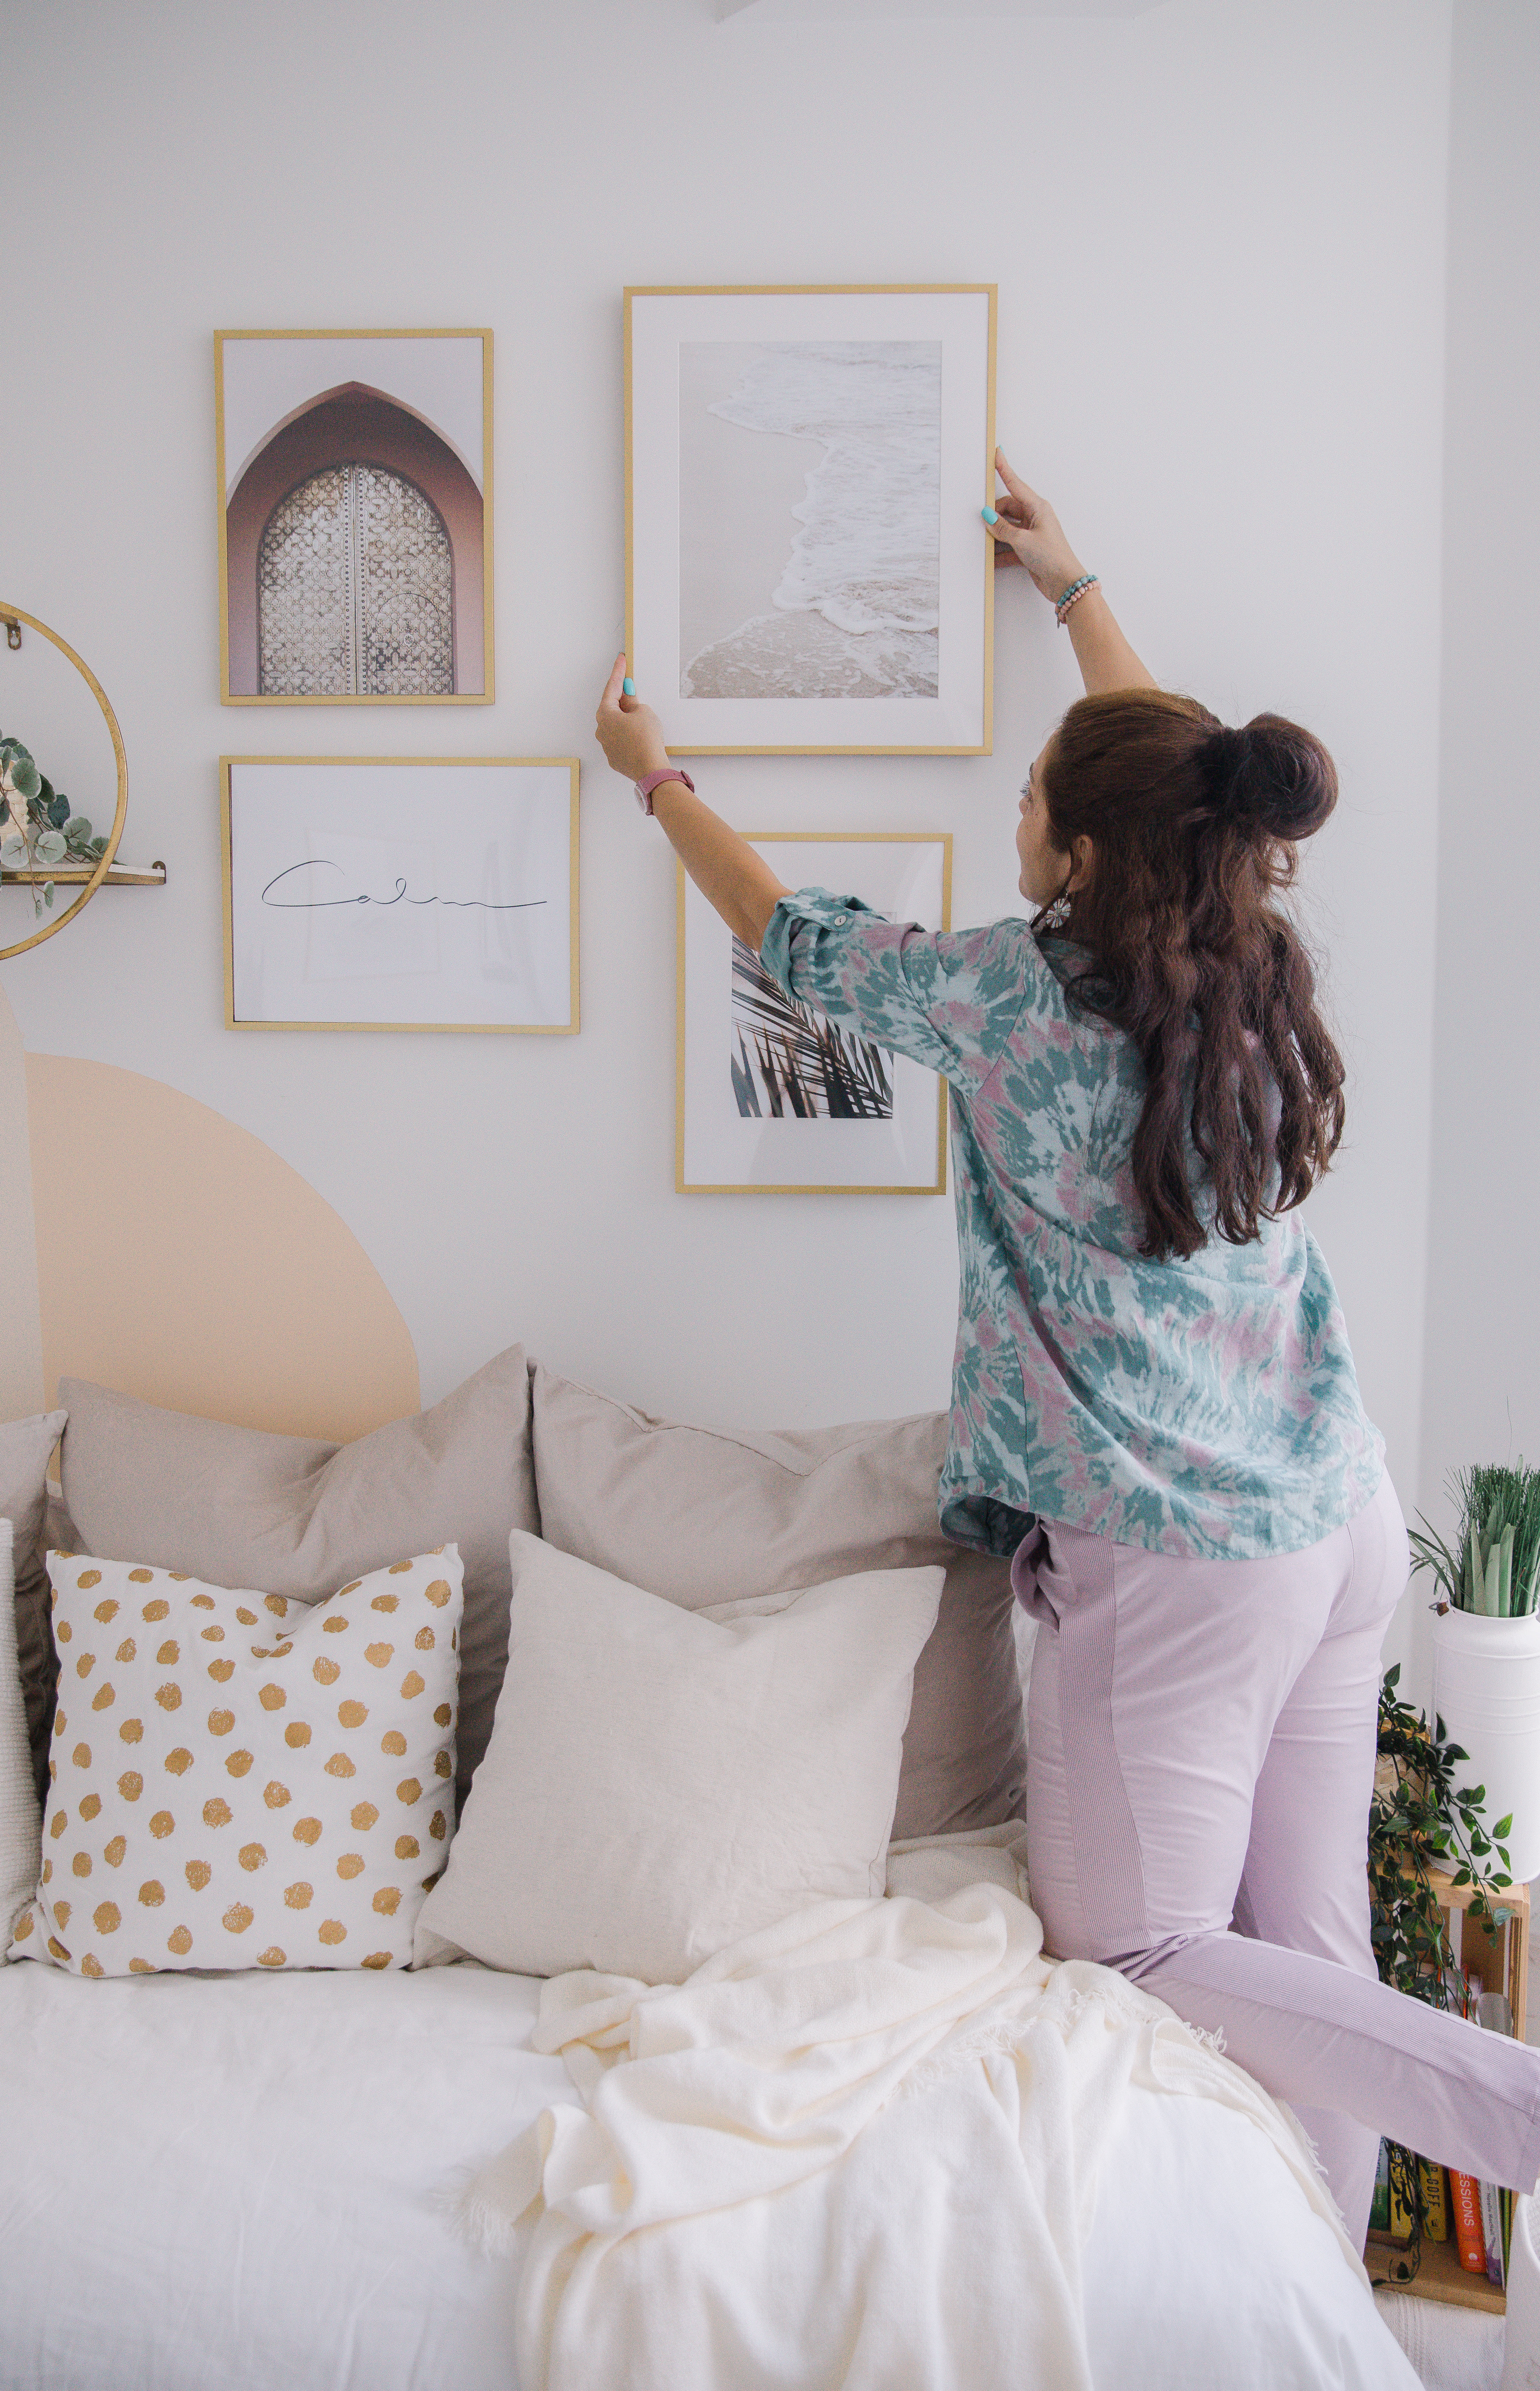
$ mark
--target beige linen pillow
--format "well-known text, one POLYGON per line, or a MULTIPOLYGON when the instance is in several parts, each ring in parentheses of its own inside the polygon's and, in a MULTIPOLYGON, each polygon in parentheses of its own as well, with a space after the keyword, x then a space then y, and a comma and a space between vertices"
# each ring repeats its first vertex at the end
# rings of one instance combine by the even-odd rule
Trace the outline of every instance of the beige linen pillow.
POLYGON ((651 1417, 533 1365, 533 1467, 545 1541, 687 1608, 812 1584, 862 1570, 942 1566, 947 1574, 935 1630, 917 1661, 893 1835, 906 1839, 998 1824, 1024 1813, 1025 1746, 1007 1563, 946 1541, 937 1525, 936 1494, 948 1426, 942 1414, 793 1433, 719 1433, 651 1417))
POLYGON ((45 1783, 46 1751, 55 1672, 47 1624, 48 1589, 43 1557, 48 1461, 64 1428, 68 1414, 61 1410, 0 1424, 0 1516, 13 1523, 14 1613, 17 1650, 35 1782, 40 1799, 45 1783))
POLYGON ((63 1453, 63 1493, 83 1549, 94 1555, 149 1561, 227 1588, 254 1585, 307 1604, 328 1595, 342 1582, 416 1552, 456 1542, 466 1569, 457 1771, 462 1796, 486 1746, 506 1660, 509 1532, 539 1529, 529 1441, 528 1364, 517 1345, 501 1354, 434 1407, 343 1445, 275 1435, 169 1412, 83 1381, 66 1380, 71 1417, 63 1453))
POLYGON ((584 1967, 654 1982, 679 1982, 715 1952, 819 1899, 881 1895, 915 1661, 933 1625, 943 1581, 940 1569, 874 1571, 787 1596, 772 1613, 760 1604, 725 1623, 664 1600, 516 1532, 508 1664, 490 1744, 444 1872, 419 1914, 415 1955, 419 1964, 467 1953, 496 1967, 544 1976, 584 1967))
POLYGON ((91 1978, 186 1969, 405 1967, 418 1909, 453 1835, 455 1700, 463 1572, 454 1546, 373 1572, 316 1605, 206 1585, 175 1572, 110 1559, 49 1556, 61 1681, 41 1867, 32 1901, 17 1922, 11 1951, 91 1978))

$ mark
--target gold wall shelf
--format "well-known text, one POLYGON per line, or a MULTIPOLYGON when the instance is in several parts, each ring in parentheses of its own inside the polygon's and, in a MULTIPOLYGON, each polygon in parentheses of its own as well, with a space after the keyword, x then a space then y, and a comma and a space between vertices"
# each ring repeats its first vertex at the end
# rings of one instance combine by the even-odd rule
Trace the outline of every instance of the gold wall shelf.
MULTIPOLYGON (((0 869, 0 884, 43 885, 51 880, 57 886, 86 885, 94 876, 92 867, 71 865, 32 872, 0 869)), ((158 859, 148 866, 112 864, 98 885, 109 886, 160 886, 167 883, 167 868, 165 862, 158 859)))
POLYGON ((77 887, 81 893, 57 917, 15 944, 0 947, 0 961, 8 960, 48 939, 78 914, 101 885, 139 886, 164 885, 167 875, 162 860, 145 868, 116 864, 116 857, 125 821, 128 791, 126 758, 119 723, 100 684, 80 656, 57 632, 26 612, 0 601, 0 627, 4 627, 6 648, 15 652, 22 646, 22 625, 28 626, 58 651, 81 674, 99 708, 111 743, 116 769, 116 808, 106 850, 95 862, 36 872, 0 870, 0 885, 43 885, 50 881, 57 886, 77 887))

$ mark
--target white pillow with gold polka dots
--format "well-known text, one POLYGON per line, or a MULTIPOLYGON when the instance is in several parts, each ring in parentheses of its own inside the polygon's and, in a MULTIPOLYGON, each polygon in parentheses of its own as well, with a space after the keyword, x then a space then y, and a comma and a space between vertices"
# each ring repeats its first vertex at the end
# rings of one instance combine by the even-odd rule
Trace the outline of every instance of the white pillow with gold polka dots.
POLYGON ((315 1605, 201 1584, 180 1572, 50 1553, 48 1562, 60 1673, 38 1893, 17 1921, 10 1957, 32 1956, 90 1977, 188 1969, 404 1967, 410 1962, 417 1913, 442 1868, 454 1826, 455 1736, 463 1572, 456 1546, 375 1571, 315 1605))

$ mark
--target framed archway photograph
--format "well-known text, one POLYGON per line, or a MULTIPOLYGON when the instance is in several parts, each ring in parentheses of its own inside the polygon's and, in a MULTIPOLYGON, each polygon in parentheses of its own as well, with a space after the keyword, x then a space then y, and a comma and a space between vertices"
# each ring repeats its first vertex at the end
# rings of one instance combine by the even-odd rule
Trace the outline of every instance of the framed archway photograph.
POLYGON ((237 704, 490 704, 494 695, 492 562, 492 332, 486 330, 221 331, 214 334, 222 703, 237 704))

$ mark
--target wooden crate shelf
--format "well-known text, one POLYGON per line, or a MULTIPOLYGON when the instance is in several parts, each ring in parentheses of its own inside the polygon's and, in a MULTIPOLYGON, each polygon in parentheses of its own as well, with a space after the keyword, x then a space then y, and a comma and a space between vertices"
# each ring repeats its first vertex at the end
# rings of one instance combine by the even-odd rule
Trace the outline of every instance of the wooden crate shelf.
MULTIPOLYGON (((1486 1893, 1497 1921, 1495 1934, 1471 1923, 1468 1916, 1473 1887, 1455 1887, 1446 1872, 1430 1871, 1433 1891, 1449 1924, 1450 1938, 1458 1964, 1479 1979, 1484 1989, 1506 1994, 1519 2040, 1526 2039, 1531 1895, 1527 1885, 1486 1893)), ((1451 2219, 1449 2240, 1441 2243, 1423 2239, 1419 2269, 1410 2281, 1396 2281, 1391 2270, 1397 2254, 1393 2243, 1372 2240, 1366 2248, 1365 2262, 1371 2281, 1421 2299, 1506 2314, 1506 2294, 1482 2276, 1460 2267, 1451 2219)))

